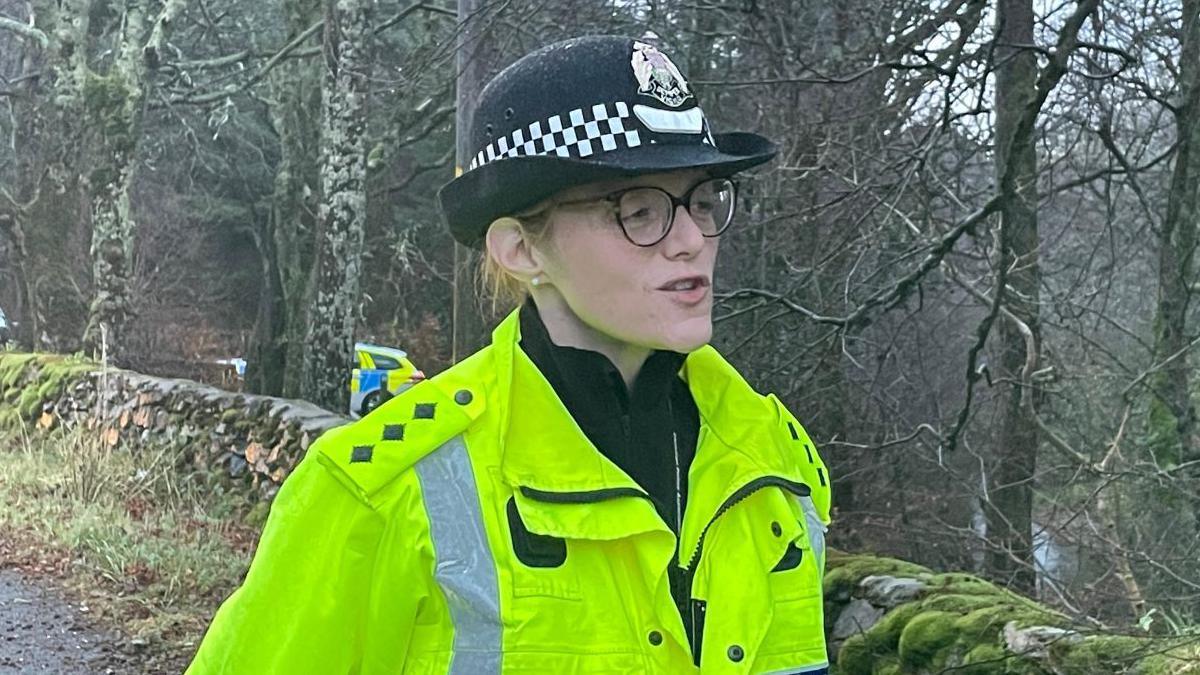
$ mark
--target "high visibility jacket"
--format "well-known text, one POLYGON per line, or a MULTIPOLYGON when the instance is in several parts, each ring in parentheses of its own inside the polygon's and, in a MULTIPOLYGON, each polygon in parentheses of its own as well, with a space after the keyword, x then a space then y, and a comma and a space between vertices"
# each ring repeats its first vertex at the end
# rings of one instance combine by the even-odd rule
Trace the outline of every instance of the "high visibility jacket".
POLYGON ((540 372, 519 347, 519 325, 515 311, 494 331, 493 344, 432 379, 415 386, 356 423, 329 431, 317 440, 277 495, 245 582, 219 609, 187 673, 291 674, 510 673, 826 673, 821 586, 830 498, 827 471, 802 427, 775 397, 757 394, 713 348, 706 346, 688 355, 682 370, 700 413, 700 428, 676 563, 693 570, 691 600, 696 635, 688 636, 670 591, 667 570, 676 555, 676 539, 642 489, 586 439, 540 372))

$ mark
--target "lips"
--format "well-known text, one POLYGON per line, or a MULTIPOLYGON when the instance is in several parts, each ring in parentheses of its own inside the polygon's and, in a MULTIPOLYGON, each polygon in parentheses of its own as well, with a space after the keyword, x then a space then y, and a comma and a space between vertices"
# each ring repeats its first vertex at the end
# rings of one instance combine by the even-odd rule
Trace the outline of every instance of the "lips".
POLYGON ((693 276, 680 277, 660 286, 658 290, 666 292, 673 301, 685 306, 692 306, 700 304, 708 297, 711 281, 707 276, 697 275, 693 276))
POLYGON ((710 284, 709 280, 706 276, 698 275, 696 276, 682 277, 671 281, 659 287, 658 290, 681 292, 685 292, 695 290, 699 288, 707 288, 710 284))

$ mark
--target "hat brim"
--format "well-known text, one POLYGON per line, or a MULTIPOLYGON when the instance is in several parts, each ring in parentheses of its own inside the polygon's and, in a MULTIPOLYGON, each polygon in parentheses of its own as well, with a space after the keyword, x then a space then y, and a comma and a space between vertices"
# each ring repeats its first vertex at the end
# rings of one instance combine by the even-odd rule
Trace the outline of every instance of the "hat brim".
POLYGON ((658 144, 609 151, 587 158, 569 158, 546 155, 515 157, 496 160, 461 175, 442 187, 438 194, 443 214, 453 237, 462 244, 481 249, 486 230, 495 219, 525 211, 564 189, 601 180, 686 169, 704 169, 714 176, 727 176, 767 162, 778 152, 777 146, 766 138, 754 133, 735 132, 714 135, 715 147, 706 143, 658 144))

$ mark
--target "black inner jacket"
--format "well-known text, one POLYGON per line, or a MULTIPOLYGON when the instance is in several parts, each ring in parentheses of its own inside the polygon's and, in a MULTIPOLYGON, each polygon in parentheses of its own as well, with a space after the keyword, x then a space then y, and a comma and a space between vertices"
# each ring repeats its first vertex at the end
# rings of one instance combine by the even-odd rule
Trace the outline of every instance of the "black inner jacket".
MULTIPOLYGON (((679 374, 687 355, 665 350, 654 351, 645 362, 630 389, 609 358, 597 352, 558 345, 551 341, 532 299, 526 301, 520 310, 521 347, 545 377, 574 420, 595 447, 625 472, 649 494, 657 512, 677 536, 687 496, 687 476, 698 442, 699 414, 688 386, 679 374), (676 445, 678 449, 679 510, 676 514, 676 445)), ((668 570, 672 595, 683 619, 687 635, 692 636, 693 622, 689 609, 690 579, 674 561, 668 570)))

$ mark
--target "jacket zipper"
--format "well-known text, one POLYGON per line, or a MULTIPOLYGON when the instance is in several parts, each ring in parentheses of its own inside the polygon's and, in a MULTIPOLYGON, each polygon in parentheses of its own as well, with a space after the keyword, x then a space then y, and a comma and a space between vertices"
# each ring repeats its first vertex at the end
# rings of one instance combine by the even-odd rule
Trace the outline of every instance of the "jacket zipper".
POLYGON ((710 527, 718 518, 735 505, 760 489, 773 486, 782 488, 798 496, 811 496, 811 489, 807 484, 795 482, 778 476, 764 476, 746 483, 727 498, 703 529, 693 552, 685 568, 689 570, 693 569, 700 556, 705 538, 710 527))
MULTIPOLYGON (((694 576, 695 568, 702 551, 703 545, 708 529, 718 518, 735 505, 757 491, 766 487, 777 486, 800 496, 808 496, 812 493, 809 486, 776 476, 764 476, 748 482, 733 493, 724 501, 702 531, 695 548, 685 568, 689 579, 694 576)), ((689 608, 692 620, 690 640, 694 665, 700 666, 703 631, 703 617, 699 623, 696 615, 697 607, 703 613, 706 608, 702 602, 690 598, 691 592, 689 587, 689 608)))
POLYGON ((672 404, 668 394, 667 403, 669 420, 671 421, 672 429, 672 439, 674 459, 675 481, 675 504, 676 526, 675 530, 677 538, 681 536, 682 532, 682 483, 681 468, 677 434, 676 429, 677 424, 674 417, 672 404))

